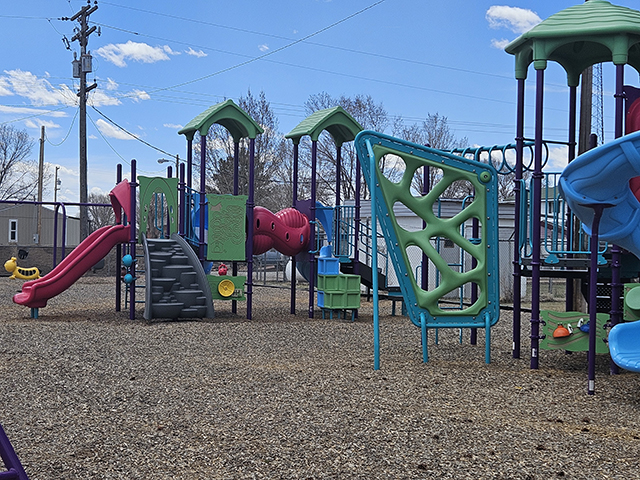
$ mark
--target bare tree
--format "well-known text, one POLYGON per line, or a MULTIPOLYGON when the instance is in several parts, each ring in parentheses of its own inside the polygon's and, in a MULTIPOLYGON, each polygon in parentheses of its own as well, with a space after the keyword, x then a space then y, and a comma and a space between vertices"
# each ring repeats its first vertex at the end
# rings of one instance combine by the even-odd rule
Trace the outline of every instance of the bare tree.
POLYGON ((111 206, 100 206, 99 204, 110 204, 110 199, 108 194, 102 194, 90 193, 88 199, 89 203, 93 204, 88 207, 89 223, 91 233, 92 232, 104 226, 115 224, 115 214, 111 206))
POLYGON ((37 161, 29 158, 34 144, 26 131, 17 129, 8 125, 0 125, 0 199, 23 200, 32 199, 37 191, 38 183, 37 161))
MULTIPOLYGON (((247 96, 239 98, 238 105, 264 129, 264 133, 258 135, 255 142, 254 175, 255 204, 274 210, 284 207, 281 183, 286 180, 286 167, 284 175, 282 170, 283 164, 286 160, 282 155, 285 147, 283 135, 278 132, 278 121, 263 91, 256 97, 249 90, 247 96)), ((212 141, 208 141, 206 156, 207 190, 212 193, 227 194, 233 193, 234 161, 234 142, 228 131, 223 126, 215 125, 208 131, 212 141)), ((239 148, 239 194, 247 194, 249 182, 249 168, 250 152, 248 139, 242 139, 239 148)))
MULTIPOLYGON (((341 198, 348 199, 355 199, 356 175, 356 152, 352 141, 343 145, 341 154, 342 162, 336 169, 336 146, 330 135, 325 132, 321 136, 318 142, 318 157, 317 174, 318 200, 329 203, 335 198, 335 187, 336 171, 340 173, 341 193, 341 198)), ((383 132, 387 129, 389 122, 389 116, 382 103, 376 103, 370 95, 357 95, 353 97, 340 96, 336 98, 325 92, 319 94, 311 95, 305 103, 306 114, 311 114, 316 111, 337 106, 343 107, 363 128, 383 132)), ((366 185, 363 181, 361 195, 366 198, 366 185)), ((307 154, 303 156, 307 163, 307 168, 310 157, 307 150, 307 154)), ((302 144, 307 146, 308 142, 302 144)))
MULTIPOLYGON (((468 145, 468 139, 464 137, 458 139, 451 130, 448 122, 448 118, 437 113, 433 114, 429 113, 421 124, 404 125, 401 117, 394 119, 393 130, 394 135, 412 142, 428 146, 432 148, 448 151, 468 145)), ((446 198, 461 198, 473 193, 473 186, 469 182, 461 181, 454 181, 443 191, 442 196, 446 198)), ((444 177, 444 171, 439 168, 431 167, 428 172, 429 184, 427 191, 433 189, 444 177)), ((416 194, 423 191, 424 177, 423 171, 419 171, 413 177, 412 186, 416 194)))

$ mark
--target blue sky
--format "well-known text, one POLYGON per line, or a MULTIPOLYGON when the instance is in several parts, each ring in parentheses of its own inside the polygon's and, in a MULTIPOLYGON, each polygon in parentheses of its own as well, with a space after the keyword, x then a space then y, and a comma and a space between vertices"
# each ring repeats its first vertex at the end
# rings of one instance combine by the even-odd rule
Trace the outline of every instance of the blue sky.
MULTIPOLYGON (((432 112, 447 116, 456 137, 467 137, 472 145, 504 144, 513 141, 516 101, 513 57, 502 51, 502 46, 543 19, 563 9, 578 4, 579 0, 525 0, 502 3, 480 0, 333 0, 213 1, 195 0, 190 2, 101 0, 89 20, 100 27, 102 35, 92 34, 88 45, 93 57, 93 70, 87 81, 97 80, 98 88, 91 93, 89 103, 114 122, 146 142, 173 155, 186 156, 186 142, 176 131, 207 107, 226 99, 264 91, 278 118, 280 132, 287 133, 305 117, 303 105, 310 95, 325 91, 333 96, 367 94, 383 105, 391 116, 402 116, 407 123, 419 122, 432 112)), ((78 160, 77 81, 72 78, 73 51, 80 51, 77 41, 67 50, 62 38, 72 39, 77 22, 58 20, 75 14, 87 2, 74 0, 28 0, 4 3, 0 19, 0 121, 28 131, 36 141, 44 124, 46 128, 45 162, 59 167, 62 184, 59 199, 72 202, 78 200, 78 160)), ((93 108, 88 107, 88 180, 90 192, 108 192, 115 182, 115 165, 136 158, 141 175, 159 175, 166 169, 156 161, 166 155, 151 148, 114 126, 93 108)), ((566 141, 567 91, 565 78, 558 65, 550 65, 547 75, 545 137, 566 141)), ((605 65, 604 74, 606 136, 613 138, 613 69, 605 65)), ((527 117, 533 116, 533 81, 528 81, 527 117)), ((637 1, 621 0, 613 3, 637 9, 637 1)), ((637 75, 629 70, 626 83, 637 84, 637 75)), ((529 120, 527 135, 532 136, 533 121, 529 120)))

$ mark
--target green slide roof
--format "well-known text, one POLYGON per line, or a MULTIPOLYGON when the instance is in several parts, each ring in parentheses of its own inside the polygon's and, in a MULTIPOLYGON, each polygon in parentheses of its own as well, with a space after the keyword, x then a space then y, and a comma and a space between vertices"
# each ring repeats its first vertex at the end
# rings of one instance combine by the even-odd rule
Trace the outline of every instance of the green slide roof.
POLYGON ((236 142, 245 137, 254 138, 259 134, 263 133, 263 128, 257 123, 243 110, 230 99, 211 107, 194 118, 182 129, 177 133, 185 135, 187 139, 192 140, 197 130, 202 136, 206 135, 212 124, 219 124, 226 128, 230 133, 236 142))
POLYGON ((594 64, 611 61, 617 65, 630 64, 640 73, 640 12, 629 8, 614 5, 604 0, 589 0, 561 11, 551 16, 506 46, 505 51, 516 56, 516 79, 526 79, 529 65, 533 62, 535 70, 545 70, 548 61, 554 61, 562 65, 567 73, 568 86, 578 86, 581 71, 594 64))
POLYGON ((341 146, 345 142, 353 141, 355 137, 363 128, 352 116, 341 107, 337 106, 332 108, 316 111, 300 123, 286 135, 286 138, 292 139, 294 144, 298 144, 302 136, 309 135, 312 141, 317 141, 322 131, 326 130, 333 138, 337 146, 341 146))

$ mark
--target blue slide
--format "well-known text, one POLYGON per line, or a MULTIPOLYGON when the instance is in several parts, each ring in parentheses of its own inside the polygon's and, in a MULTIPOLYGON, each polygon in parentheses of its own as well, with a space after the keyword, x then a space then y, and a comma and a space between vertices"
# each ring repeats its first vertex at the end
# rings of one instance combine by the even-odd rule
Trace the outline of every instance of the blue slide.
MULTIPOLYGON (((602 204, 610 204, 604 209, 599 228, 599 238, 623 247, 640 258, 640 203, 630 185, 630 181, 634 178, 640 176, 640 132, 634 132, 582 154, 565 168, 560 179, 560 191, 571 209, 583 223, 583 229, 590 234, 595 211, 587 205, 602 204)), ((609 333, 608 340, 611 358, 619 367, 635 372, 640 372, 640 321, 615 325, 609 333)))
POLYGON ((633 372, 640 372, 640 320, 628 323, 621 323, 614 326, 611 330, 608 337, 609 348, 612 360, 620 367, 633 372))
POLYGON ((571 209, 581 221, 586 232, 590 233, 595 211, 587 205, 600 204, 612 205, 604 210, 600 223, 599 236, 601 240, 617 244, 630 251, 640 258, 640 203, 628 184, 631 179, 640 176, 640 132, 634 132, 580 155, 565 168, 560 178, 559 187, 562 194, 571 209))

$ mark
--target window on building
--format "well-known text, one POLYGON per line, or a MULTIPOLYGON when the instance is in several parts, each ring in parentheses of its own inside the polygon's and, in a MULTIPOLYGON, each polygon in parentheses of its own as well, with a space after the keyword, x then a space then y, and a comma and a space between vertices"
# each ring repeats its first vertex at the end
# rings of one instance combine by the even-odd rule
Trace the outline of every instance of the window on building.
POLYGON ((8 239, 9 243, 17 243, 18 241, 18 220, 16 219, 10 219, 9 222, 9 237, 8 239))

